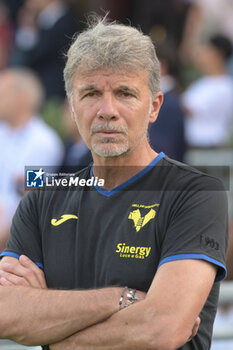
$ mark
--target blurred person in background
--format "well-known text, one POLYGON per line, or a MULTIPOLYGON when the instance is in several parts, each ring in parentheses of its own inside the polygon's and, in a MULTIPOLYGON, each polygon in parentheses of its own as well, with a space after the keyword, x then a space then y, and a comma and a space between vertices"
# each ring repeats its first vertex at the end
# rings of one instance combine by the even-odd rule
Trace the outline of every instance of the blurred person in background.
POLYGON ((169 41, 160 45, 156 48, 157 53, 161 66, 161 89, 164 94, 164 101, 157 119, 155 123, 149 125, 149 135, 150 143, 153 149, 159 152, 163 150, 166 155, 176 160, 183 161, 185 149, 184 132, 184 113, 182 108, 177 90, 177 83, 176 79, 177 73, 177 63, 175 47, 169 41))
POLYGON ((41 84, 33 73, 24 69, 7 69, 0 72, 0 170, 0 252, 3 248, 8 237, 10 221, 21 198, 22 192, 24 185, 24 167, 27 165, 59 165, 63 154, 63 147, 61 141, 53 130, 41 120, 38 115, 38 111, 43 99, 44 93, 41 84))
POLYGON ((65 141, 65 151, 60 170, 61 172, 67 170, 71 172, 75 172, 88 165, 92 160, 91 152, 83 140, 76 126, 75 122, 72 117, 69 106, 68 101, 66 101, 63 106, 63 114, 62 112, 65 127, 67 135, 65 141))
POLYGON ((226 72, 226 62, 232 52, 232 46, 230 40, 220 34, 212 37, 195 51, 194 62, 196 66, 202 74, 201 78, 191 84, 183 94, 182 101, 186 111, 185 130, 185 135, 188 146, 193 147, 223 147, 228 145, 231 130, 233 126, 233 82, 232 77, 226 72))
POLYGON ((220 34, 226 36, 231 42, 233 45, 233 4, 232 0, 192 0, 193 4, 189 11, 185 25, 183 36, 182 40, 181 55, 184 59, 192 60, 192 56, 198 46, 202 43, 207 40, 211 37, 220 34))
POLYGON ((31 68, 36 71, 45 89, 46 98, 53 97, 65 98, 65 92, 63 83, 64 53, 75 32, 80 29, 80 21, 73 16, 68 5, 61 0, 26 0, 18 13, 18 26, 15 35, 15 44, 11 59, 11 64, 18 66, 26 66, 31 68))

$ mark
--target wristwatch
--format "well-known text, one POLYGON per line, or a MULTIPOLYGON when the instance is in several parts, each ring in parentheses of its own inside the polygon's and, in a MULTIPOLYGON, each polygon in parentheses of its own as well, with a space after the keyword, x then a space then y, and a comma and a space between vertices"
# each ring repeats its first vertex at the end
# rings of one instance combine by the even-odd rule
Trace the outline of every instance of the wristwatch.
POLYGON ((132 290, 134 289, 129 288, 129 290, 127 294, 127 300, 125 304, 124 303, 124 308, 129 306, 130 305, 134 303, 134 302, 139 300, 139 298, 136 294, 136 289, 132 290))

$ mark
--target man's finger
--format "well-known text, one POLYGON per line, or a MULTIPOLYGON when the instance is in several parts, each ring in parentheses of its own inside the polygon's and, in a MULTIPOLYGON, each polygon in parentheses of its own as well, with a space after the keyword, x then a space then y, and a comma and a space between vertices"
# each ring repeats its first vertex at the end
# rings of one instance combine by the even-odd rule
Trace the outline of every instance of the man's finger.
POLYGON ((195 322, 192 330, 192 334, 189 339, 188 341, 189 341, 194 337, 195 337, 198 331, 200 324, 201 320, 200 317, 197 317, 196 321, 195 322))
POLYGON ((20 264, 24 267, 33 271, 39 283, 41 288, 47 288, 47 284, 46 283, 44 274, 42 270, 31 260, 26 256, 25 255, 21 255, 19 259, 20 264))
POLYGON ((20 285, 29 286, 29 283, 22 277, 20 277, 16 275, 0 270, 0 277, 4 279, 4 281, 7 280, 12 285, 20 285))
POLYGON ((0 285, 3 286, 12 286, 14 285, 5 278, 6 277, 1 277, 0 280, 0 285))
POLYGON ((197 334, 200 324, 201 320, 200 317, 198 317, 195 322, 192 332, 192 337, 193 337, 197 334))
POLYGON ((30 286, 37 288, 42 288, 42 287, 38 278, 36 274, 32 269, 26 268, 19 263, 21 262, 16 262, 18 263, 6 263, 2 265, 2 270, 9 273, 14 275, 20 277, 24 278, 28 282, 30 286))
POLYGON ((26 279, 31 286, 36 287, 38 286, 38 283, 34 275, 33 271, 31 271, 22 266, 19 262, 15 263, 6 263, 2 265, 2 270, 17 277, 22 277, 26 279))

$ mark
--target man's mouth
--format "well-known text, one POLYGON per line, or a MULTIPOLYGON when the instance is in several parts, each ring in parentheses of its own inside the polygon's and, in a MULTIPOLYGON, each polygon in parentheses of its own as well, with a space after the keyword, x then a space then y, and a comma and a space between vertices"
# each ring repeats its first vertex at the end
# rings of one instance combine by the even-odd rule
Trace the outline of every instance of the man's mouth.
POLYGON ((101 131, 97 131, 96 134, 100 135, 98 136, 107 137, 113 137, 118 136, 120 136, 118 135, 123 133, 118 131, 112 130, 99 130, 101 131))
POLYGON ((112 137, 118 137, 119 135, 123 135, 127 136, 128 135, 128 131, 126 127, 114 125, 115 126, 101 124, 103 125, 96 125, 91 128, 91 135, 95 135, 96 134, 101 137, 107 138, 112 137))

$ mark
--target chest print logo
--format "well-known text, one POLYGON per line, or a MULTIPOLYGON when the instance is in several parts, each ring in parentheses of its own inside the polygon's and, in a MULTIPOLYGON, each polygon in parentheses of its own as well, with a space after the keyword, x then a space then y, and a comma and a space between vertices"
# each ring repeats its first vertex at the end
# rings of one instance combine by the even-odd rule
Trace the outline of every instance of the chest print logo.
POLYGON ((78 217, 78 216, 71 214, 63 214, 65 215, 61 215, 61 219, 57 220, 58 219, 51 219, 51 224, 54 226, 58 226, 66 221, 72 219, 76 219, 77 221, 78 217))
POLYGON ((136 232, 137 232, 143 227, 150 221, 155 218, 156 214, 156 210, 152 208, 160 206, 158 205, 160 204, 154 204, 149 206, 137 204, 133 204, 132 207, 136 207, 137 209, 134 210, 129 213, 128 219, 133 221, 136 232), (145 212, 145 209, 148 210, 145 214, 144 216, 143 216, 141 211, 145 212))

